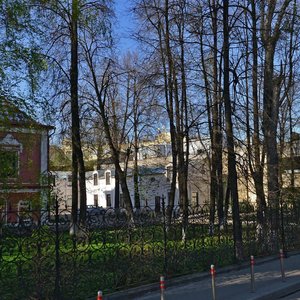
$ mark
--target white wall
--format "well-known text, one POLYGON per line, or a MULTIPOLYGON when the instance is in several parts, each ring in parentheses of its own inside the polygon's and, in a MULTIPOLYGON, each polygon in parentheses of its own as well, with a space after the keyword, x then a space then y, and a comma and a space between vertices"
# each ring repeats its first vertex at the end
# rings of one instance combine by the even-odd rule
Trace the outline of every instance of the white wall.
POLYGON ((107 205, 106 195, 109 194, 111 195, 111 203, 113 208, 115 205, 115 200, 114 202, 115 194, 115 179, 114 172, 110 169, 108 169, 104 172, 103 170, 99 171, 88 172, 86 175, 86 181, 87 201, 87 205, 94 205, 94 195, 98 195, 98 206, 107 207, 106 203, 107 205), (111 174, 110 179, 110 184, 106 185, 106 176, 105 178, 106 173, 110 173, 111 174), (97 174, 98 180, 98 185, 94 185, 94 174, 97 174))
MULTIPOLYGON (((115 173, 114 169, 108 168, 107 169, 88 172, 86 174, 86 183, 87 205, 94 205, 94 195, 98 195, 98 206, 107 208, 107 195, 109 194, 111 198, 111 207, 115 207, 115 173), (111 174, 110 179, 110 184, 106 184, 106 174, 107 172, 111 174), (98 184, 94 186, 94 175, 97 174, 98 184)), ((149 168, 147 172, 139 177, 139 185, 140 201, 141 207, 148 206, 154 209, 155 207, 155 197, 165 197, 165 204, 168 205, 168 196, 170 189, 170 183, 167 178, 167 172, 162 168, 158 171, 151 172, 151 168, 149 168)), ((71 199, 71 183, 69 183, 67 177, 71 175, 71 172, 56 172, 57 177, 61 179, 56 179, 56 189, 62 199, 71 199)), ((201 190, 195 190, 195 184, 191 181, 188 187, 189 195, 190 200, 192 197, 192 192, 198 191, 199 203, 200 205, 206 200, 205 195, 209 195, 206 189, 210 186, 205 182, 198 182, 202 180, 197 177, 197 185, 201 186, 201 190)), ((133 177, 130 172, 127 177, 127 182, 133 206, 134 206, 134 186, 133 177)), ((178 205, 179 195, 177 187, 175 197, 175 205, 178 205)), ((122 194, 121 186, 120 188, 120 194, 122 194)), ((67 205, 71 205, 70 200, 67 205)))
MULTIPOLYGON (((110 169, 106 169, 105 173, 100 171, 88 172, 87 177, 86 185, 87 193, 87 205, 94 205, 94 195, 97 194, 98 196, 98 205, 103 207, 107 207, 106 202, 106 195, 109 194, 111 195, 111 203, 113 208, 115 205, 115 182, 114 171, 110 169), (106 184, 105 175, 106 172, 111 172, 111 184, 109 185, 106 184), (94 186, 94 174, 98 174, 98 185, 94 186)), ((159 174, 149 174, 140 176, 139 181, 139 191, 140 195, 141 205, 143 207, 147 205, 154 209, 155 206, 155 197, 157 196, 162 197, 164 194, 167 203, 167 199, 170 188, 170 184, 167 180, 166 173, 161 173, 159 174)), ((134 207, 134 187, 133 176, 129 175, 127 178, 128 187, 132 201, 134 207)), ((176 204, 178 201, 178 196, 176 193, 176 204)), ((120 188, 120 194, 122 194, 121 186, 120 188)))

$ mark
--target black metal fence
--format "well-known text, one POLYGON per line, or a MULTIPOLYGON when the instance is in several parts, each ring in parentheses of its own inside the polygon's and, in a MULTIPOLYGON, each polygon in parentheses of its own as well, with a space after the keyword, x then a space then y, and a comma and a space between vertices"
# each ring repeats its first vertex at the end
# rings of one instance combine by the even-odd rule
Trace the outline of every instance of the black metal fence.
MULTIPOLYGON (((71 212, 67 209, 60 210, 58 203, 54 209, 38 213, 28 211, 20 213, 11 211, 6 213, 2 212, 0 222, 0 300, 23 299, 86 299, 96 295, 97 290, 101 289, 106 293, 157 280, 161 274, 169 277, 207 270, 212 263, 218 267, 234 263, 234 256, 231 215, 229 215, 225 226, 211 225, 209 221, 209 207, 205 206, 189 208, 189 217, 187 234, 185 240, 182 239, 182 213, 179 207, 175 208, 172 215, 171 224, 167 222, 164 210, 158 213, 147 207, 135 212, 133 221, 128 219, 125 210, 88 208, 86 226, 77 228, 71 224, 71 212)), ((256 213, 251 206, 245 206, 241 212, 243 235, 244 256, 248 259, 250 255, 260 256, 269 254, 279 249, 270 249, 268 241, 268 229, 258 227, 256 213)), ((279 247, 289 251, 300 247, 300 206, 295 202, 282 204, 280 231, 277 238, 279 247)))

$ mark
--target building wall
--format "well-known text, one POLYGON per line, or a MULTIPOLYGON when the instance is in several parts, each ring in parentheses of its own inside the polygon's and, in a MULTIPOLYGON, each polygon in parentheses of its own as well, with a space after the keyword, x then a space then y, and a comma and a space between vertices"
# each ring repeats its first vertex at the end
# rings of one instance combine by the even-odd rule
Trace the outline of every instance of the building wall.
POLYGON ((9 209, 20 210, 20 206, 28 204, 29 207, 38 209, 47 205, 47 193, 42 190, 48 186, 48 180, 43 180, 48 174, 48 135, 47 130, 18 127, 16 128, 13 127, 8 129, 0 128, 0 150, 6 152, 17 152, 18 156, 17 171, 16 176, 9 177, 2 177, 0 180, 0 210, 6 213, 9 209))
MULTIPOLYGON (((115 182, 114 169, 108 168, 104 170, 99 170, 91 172, 87 172, 86 177, 87 202, 87 205, 92 205, 104 207, 115 207, 115 182), (111 205, 106 205, 109 200, 111 205), (95 178, 95 183, 94 181, 95 178)), ((120 192, 121 194, 121 189, 120 192)))
MULTIPOLYGON (((96 205, 104 207, 115 207, 115 181, 114 170, 109 168, 101 171, 88 172, 86 178, 87 200, 87 205, 96 205), (106 173, 111 174, 110 184, 107 184, 106 179, 106 173), (93 177, 97 175, 97 180, 93 177), (108 196, 110 200, 110 206, 109 203, 108 196), (96 204, 96 198, 98 201, 96 204)), ((170 181, 168 177, 167 170, 156 171, 151 174, 151 168, 148 168, 148 174, 139 174, 139 187, 140 203, 141 207, 150 206, 153 210, 157 205, 158 198, 165 197, 165 205, 169 204, 170 181)), ((199 190, 199 185, 195 185, 189 182, 188 187, 190 203, 192 205, 200 205, 204 204, 206 199, 208 190, 207 184, 203 181, 199 190)), ((127 183, 133 205, 134 207, 134 183, 132 174, 130 172, 127 177, 127 183)), ((175 205, 179 205, 179 193, 177 187, 175 195, 175 205)), ((120 186, 120 202, 122 207, 122 191, 120 186)))
POLYGON ((0 200, 2 204, 2 209, 0 209, 0 215, 5 223, 9 222, 10 223, 14 223, 19 222, 20 218, 26 219, 31 218, 34 220, 37 220, 40 206, 40 199, 41 195, 39 191, 35 190, 23 189, 18 189, 20 190, 9 191, 6 193, 0 193, 0 200), (30 213, 28 212, 29 210, 34 212, 30 213))
MULTIPOLYGON (((169 205, 170 179, 170 175, 167 168, 148 167, 143 168, 144 171, 139 175, 139 185, 140 203, 141 207, 150 206, 153 210, 157 206, 158 198, 165 197, 165 205, 169 205)), ((105 169, 86 172, 86 185, 87 205, 98 206, 106 208, 109 207, 115 207, 115 171, 111 166, 107 166, 105 169)), ((209 191, 209 184, 206 172, 199 173, 198 170, 191 172, 188 184, 188 195, 191 206, 202 205, 208 201, 209 191)), ((56 177, 54 190, 62 201, 63 205, 71 206, 71 196, 72 198, 71 181, 66 178, 71 178, 71 172, 52 172, 56 177)), ((127 178, 127 183, 131 198, 133 207, 134 207, 134 183, 131 170, 129 170, 127 178)), ((179 205, 179 192, 177 187, 175 195, 175 205, 179 205)), ((120 186, 120 205, 122 208, 122 191, 120 186)))
MULTIPOLYGON (((139 180, 139 187, 140 203, 142 207, 147 206, 152 207, 150 208, 155 208, 156 200, 159 197, 165 197, 166 202, 165 203, 167 206, 168 202, 168 196, 170 189, 170 182, 167 180, 166 173, 161 173, 159 174, 154 174, 140 175, 139 180)), ((133 176, 128 177, 128 186, 130 193, 132 199, 134 199, 134 185, 133 176)), ((176 193, 175 202, 177 205, 178 201, 178 193, 176 193)), ((132 200, 132 201, 134 205, 134 200, 132 200)))
MULTIPOLYGON (((156 140, 142 142, 139 148, 138 159, 139 168, 148 169, 146 173, 140 172, 139 180, 140 206, 149 206, 154 209, 158 198, 164 196, 166 200, 166 206, 168 203, 168 197, 170 190, 170 170, 168 173, 168 167, 172 166, 172 162, 170 136, 167 134, 162 134, 156 140)), ((209 139, 201 141, 195 139, 190 142, 190 148, 191 160, 197 161, 197 168, 191 168, 189 173, 188 190, 188 195, 191 205, 196 206, 208 202, 210 192, 208 164, 206 158, 207 152, 203 149, 209 147, 209 139)), ((86 173, 86 183, 87 205, 96 205, 104 207, 115 207, 115 184, 114 167, 111 165, 103 165, 103 169, 89 172, 86 173), (106 172, 111 174, 110 184, 106 184, 106 172), (94 184, 94 176, 97 176, 97 184, 94 184)), ((133 167, 133 161, 129 161, 128 166, 129 170, 128 173, 127 182, 133 206, 134 206, 134 186, 133 177, 130 171, 133 167)), ((177 187, 175 198, 175 206, 179 201, 179 194, 177 187)), ((120 186, 120 201, 122 206, 122 191, 120 186)), ((68 192, 61 192, 65 194, 68 192)))
POLYGON ((67 207, 71 207, 72 203, 72 174, 71 172, 63 171, 54 171, 56 172, 52 172, 52 176, 56 177, 55 178, 53 186, 53 190, 54 192, 58 197, 60 208, 63 209, 67 207))
MULTIPOLYGON (((41 165, 41 134, 32 133, 28 132, 0 132, 0 141, 4 139, 9 136, 14 137, 12 138, 20 144, 20 147, 14 146, 14 147, 19 149, 19 175, 17 179, 8 181, 7 184, 12 185, 18 184, 24 187, 26 186, 31 187, 40 185, 41 165)), ((9 144, 5 146, 1 145, 5 148, 10 146, 9 144)))

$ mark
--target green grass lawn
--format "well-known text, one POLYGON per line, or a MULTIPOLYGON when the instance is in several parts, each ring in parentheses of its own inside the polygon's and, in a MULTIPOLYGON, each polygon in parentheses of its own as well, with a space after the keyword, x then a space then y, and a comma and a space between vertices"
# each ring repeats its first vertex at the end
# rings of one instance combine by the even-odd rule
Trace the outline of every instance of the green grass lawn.
MULTIPOLYGON (((211 264, 215 264, 217 268, 234 263, 233 239, 230 234, 231 228, 218 232, 213 236, 208 235, 209 229, 208 225, 191 224, 188 229, 187 239, 182 241, 180 224, 174 224, 166 230, 163 225, 140 226, 114 229, 110 228, 95 229, 87 231, 84 239, 79 240, 71 236, 66 231, 56 232, 44 226, 28 232, 24 235, 17 235, 10 232, 3 232, 0 238, 0 279, 1 299, 8 300, 20 298, 29 299, 55 299, 55 287, 63 299, 83 299, 95 296, 98 289, 102 289, 105 293, 111 292, 145 283, 156 282, 161 274, 171 277, 202 271, 208 271, 211 264)), ((243 238, 247 257, 252 249, 257 251, 251 255, 260 255, 256 242, 255 231, 251 226, 248 231, 244 229, 243 238)))

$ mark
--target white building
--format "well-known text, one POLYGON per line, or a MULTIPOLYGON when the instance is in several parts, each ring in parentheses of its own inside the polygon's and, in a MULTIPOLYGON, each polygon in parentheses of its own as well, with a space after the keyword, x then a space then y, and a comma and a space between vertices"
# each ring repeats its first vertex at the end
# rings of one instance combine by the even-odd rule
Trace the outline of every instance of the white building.
POLYGON ((54 171, 50 172, 52 173, 54 179, 53 186, 53 190, 58 197, 60 203, 60 207, 62 208, 67 207, 71 207, 72 203, 72 173, 69 171, 54 171))
MULTIPOLYGON (((168 206, 172 172, 169 166, 168 167, 160 166, 144 166, 139 168, 139 178, 138 180, 139 186, 140 206, 143 207, 147 206, 156 210, 160 210, 162 204, 161 200, 163 196, 165 199, 165 204, 168 206)), ((87 201, 87 205, 100 206, 106 208, 111 207, 115 207, 115 187, 116 183, 115 178, 115 172, 113 168, 108 166, 106 169, 98 170, 91 172, 87 172, 86 177, 87 201)), ((192 206, 201 205, 206 202, 209 191, 209 186, 208 182, 201 179, 202 174, 196 174, 193 179, 188 181, 188 195, 192 206)), ((134 207, 134 181, 132 172, 130 169, 127 175, 127 183, 131 198, 133 207, 134 207)), ((121 187, 119 189, 120 208, 124 206, 121 187)), ((178 205, 179 201, 179 195, 178 188, 176 188, 175 197, 175 205, 178 205)))
POLYGON ((115 189, 115 170, 109 167, 107 169, 97 170, 86 173, 86 183, 87 201, 87 205, 99 206, 104 207, 114 207, 115 189))
MULTIPOLYGON (((159 211, 161 204, 161 197, 165 196, 165 204, 168 206, 171 181, 172 177, 172 166, 171 145, 168 136, 159 140, 145 143, 140 145, 138 156, 139 172, 138 182, 139 186, 140 206, 143 207, 148 206, 159 211)), ((208 167, 206 159, 208 144, 208 140, 201 141, 194 139, 190 141, 190 155, 191 159, 188 183, 188 195, 191 205, 195 206, 205 203, 208 199, 209 192, 208 167)), ((104 208, 111 207, 116 207, 115 198, 116 189, 115 170, 113 165, 106 165, 101 168, 103 169, 86 172, 86 183, 87 205, 99 206, 104 208)), ((65 174, 62 172, 57 172, 62 179, 64 181, 56 186, 66 190, 61 192, 61 196, 67 201, 67 205, 70 205, 71 194, 69 190, 71 183, 68 179, 71 174, 65 174)), ((134 208, 134 182, 132 170, 133 162, 130 162, 127 174, 127 183, 133 206, 134 208)), ((119 207, 124 206, 121 186, 119 189, 119 207)), ((175 205, 178 205, 179 199, 178 187, 175 194, 175 205)))
MULTIPOLYGON (((170 189, 170 177, 168 171, 165 167, 139 167, 139 187, 140 203, 141 207, 148 206, 154 209, 154 208, 159 209, 161 202, 161 197, 164 196, 166 200, 166 206, 168 202, 168 196, 170 189)), ((87 172, 86 177, 87 205, 91 205, 105 207, 115 207, 115 195, 116 191, 115 188, 116 184, 115 177, 115 171, 110 165, 106 169, 98 170, 91 172, 87 172)), ((132 172, 132 170, 129 170, 127 176, 127 183, 133 205, 134 207, 134 182, 132 172)), ((119 188, 120 194, 119 198, 120 200, 120 207, 124 206, 121 187, 119 188)), ((175 204, 178 204, 178 190, 175 199, 175 204)))

